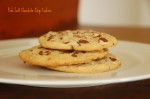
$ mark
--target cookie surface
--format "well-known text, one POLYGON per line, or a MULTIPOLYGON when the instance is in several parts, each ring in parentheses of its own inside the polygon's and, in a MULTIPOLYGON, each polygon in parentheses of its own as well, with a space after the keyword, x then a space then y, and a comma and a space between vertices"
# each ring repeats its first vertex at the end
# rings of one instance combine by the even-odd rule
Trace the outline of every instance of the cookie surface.
POLYGON ((121 64, 120 60, 116 57, 110 54, 108 55, 104 58, 89 62, 89 63, 75 65, 67 66, 62 66, 50 67, 46 67, 53 70, 54 70, 66 72, 75 73, 97 73, 109 71, 119 68, 121 64))
POLYGON ((107 48, 113 46, 117 44, 117 39, 114 37, 106 33, 94 31, 92 30, 68 30, 64 31, 56 32, 51 31, 44 35, 39 38, 39 42, 41 45, 42 46, 46 48, 54 49, 67 50, 71 50, 86 51, 90 51, 101 50, 105 48, 107 48))
POLYGON ((25 62, 35 65, 39 65, 44 67, 65 65, 69 65, 82 63, 86 63, 93 60, 101 58, 107 55, 108 54, 108 50, 106 49, 104 49, 100 51, 93 51, 89 52, 81 51, 73 51, 57 50, 53 50, 41 47, 42 46, 37 46, 21 51, 19 54, 20 58, 25 62))

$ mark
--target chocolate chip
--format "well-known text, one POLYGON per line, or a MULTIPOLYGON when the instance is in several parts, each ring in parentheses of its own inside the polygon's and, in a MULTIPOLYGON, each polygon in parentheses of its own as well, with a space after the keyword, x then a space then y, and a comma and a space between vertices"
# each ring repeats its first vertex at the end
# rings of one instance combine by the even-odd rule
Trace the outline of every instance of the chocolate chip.
POLYGON ((108 49, 106 48, 102 49, 105 51, 108 51, 108 49))
POLYGON ((39 55, 43 55, 43 51, 41 51, 40 50, 39 55))
POLYGON ((51 52, 47 50, 48 51, 44 51, 44 55, 49 55, 51 52))
POLYGON ((101 38, 98 40, 102 40, 103 42, 107 42, 109 41, 105 38, 101 38))
POLYGON ((73 57, 77 57, 78 52, 76 50, 72 55, 73 57))
POLYGON ((62 38, 64 37, 60 37, 60 40, 64 39, 62 38))
POLYGON ((64 44, 68 44, 70 42, 63 42, 64 44))
POLYGON ((48 41, 49 41, 55 37, 52 35, 50 35, 47 40, 48 41))
POLYGON ((115 58, 109 57, 112 61, 116 61, 118 59, 115 58))
POLYGON ((94 61, 99 61, 101 59, 97 58, 99 59, 95 59, 94 61))
POLYGON ((41 50, 39 53, 39 55, 49 55, 51 52, 47 50, 41 50))
POLYGON ((81 39, 77 42, 79 45, 80 47, 82 43, 83 44, 90 43, 86 40, 81 39))

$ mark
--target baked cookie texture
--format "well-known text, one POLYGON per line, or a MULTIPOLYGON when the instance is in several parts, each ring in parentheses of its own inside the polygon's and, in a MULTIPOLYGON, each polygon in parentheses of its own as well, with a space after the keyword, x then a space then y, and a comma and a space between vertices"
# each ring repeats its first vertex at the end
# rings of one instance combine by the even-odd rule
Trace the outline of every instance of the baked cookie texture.
POLYGON ((63 66, 47 67, 48 68, 54 70, 66 72, 75 73, 97 73, 109 71, 119 68, 121 64, 121 62, 116 56, 109 54, 107 56, 101 59, 97 59, 87 63, 74 65, 68 66, 63 66))
POLYGON ((51 31, 39 37, 39 45, 36 45, 31 48, 26 49, 21 51, 19 54, 20 59, 26 63, 28 63, 35 66, 39 66, 47 68, 51 70, 73 73, 98 73, 113 70, 119 68, 121 64, 121 61, 115 56, 111 54, 109 54, 109 48, 115 45, 117 45, 117 40, 115 37, 103 32, 99 32, 91 30, 66 30, 64 31, 58 31, 60 32, 51 31))
POLYGON ((85 51, 89 51, 102 50, 102 49, 111 47, 117 44, 117 39, 115 37, 108 34, 107 33, 99 32, 91 30, 68 30, 64 31, 56 32, 51 31, 44 35, 39 38, 39 42, 41 45, 42 46, 46 48, 54 49, 65 50, 72 50, 85 51))
POLYGON ((75 64, 86 63, 93 60, 98 59, 105 57, 108 53, 108 51, 109 50, 105 49, 98 51, 93 51, 87 52, 83 51, 67 50, 56 50, 44 48, 40 46, 34 46, 34 47, 21 51, 19 55, 22 60, 28 63, 35 65, 44 66, 44 67, 55 66, 70 65, 75 64))

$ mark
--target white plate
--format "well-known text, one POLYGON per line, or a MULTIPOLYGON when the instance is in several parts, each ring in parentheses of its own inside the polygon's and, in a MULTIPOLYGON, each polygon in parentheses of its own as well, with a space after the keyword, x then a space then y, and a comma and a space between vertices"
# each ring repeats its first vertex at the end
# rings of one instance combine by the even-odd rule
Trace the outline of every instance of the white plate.
POLYGON ((112 53, 121 58, 122 64, 121 68, 117 70, 112 71, 103 73, 93 74, 80 74, 70 73, 58 72, 45 69, 38 67, 28 66, 30 65, 25 64, 19 59, 18 54, 22 49, 25 49, 37 44, 38 44, 37 38, 31 38, 29 39, 24 39, 8 40, 0 41, 0 82, 3 83, 17 84, 24 85, 32 86, 45 87, 80 87, 93 86, 106 84, 115 83, 126 82, 139 80, 146 79, 150 78, 150 45, 146 44, 131 42, 124 41, 120 41, 118 45, 110 49, 111 53, 112 53))

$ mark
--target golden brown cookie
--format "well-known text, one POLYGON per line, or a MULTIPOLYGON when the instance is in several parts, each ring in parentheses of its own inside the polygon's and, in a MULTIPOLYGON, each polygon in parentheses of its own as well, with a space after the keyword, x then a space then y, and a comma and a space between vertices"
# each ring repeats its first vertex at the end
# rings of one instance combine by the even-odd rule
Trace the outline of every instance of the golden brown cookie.
POLYGON ((46 48, 62 50, 71 50, 86 51, 90 51, 101 50, 105 48, 108 48, 117 44, 117 39, 114 37, 106 33, 94 31, 92 30, 64 30, 66 31, 55 32, 51 31, 44 35, 39 38, 39 42, 41 45, 42 46, 46 48))
POLYGON ((68 66, 63 66, 47 67, 48 68, 54 70, 65 72, 76 73, 97 73, 109 71, 119 68, 121 64, 121 61, 115 56, 110 54, 108 55, 104 58, 95 60, 96 61, 92 61, 87 63, 74 65, 68 66))
POLYGON ((55 66, 69 65, 82 63, 86 63, 93 60, 97 59, 102 58, 108 54, 108 50, 106 49, 105 49, 98 51, 94 51, 88 52, 82 51, 66 50, 55 50, 44 48, 40 46, 36 46, 22 51, 19 53, 20 58, 25 62, 35 65, 39 65, 44 67, 55 66))

